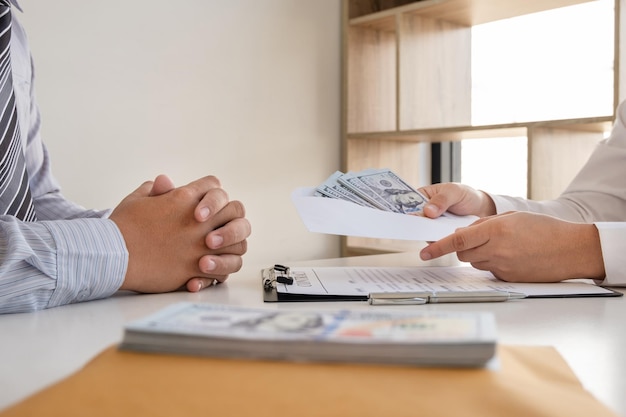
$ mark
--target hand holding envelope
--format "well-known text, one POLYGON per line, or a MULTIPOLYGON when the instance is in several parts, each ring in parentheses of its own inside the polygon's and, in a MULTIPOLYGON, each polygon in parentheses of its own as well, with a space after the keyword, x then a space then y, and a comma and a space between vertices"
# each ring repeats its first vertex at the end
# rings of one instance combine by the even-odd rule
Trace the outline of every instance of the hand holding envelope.
POLYGON ((293 192, 291 196, 298 213, 308 230, 312 232, 347 236, 422 241, 436 241, 454 232, 457 228, 468 226, 479 218, 473 216, 458 216, 447 213, 436 219, 432 219, 421 216, 387 211, 359 205, 353 202, 339 199, 316 196, 316 187, 300 187, 293 192))

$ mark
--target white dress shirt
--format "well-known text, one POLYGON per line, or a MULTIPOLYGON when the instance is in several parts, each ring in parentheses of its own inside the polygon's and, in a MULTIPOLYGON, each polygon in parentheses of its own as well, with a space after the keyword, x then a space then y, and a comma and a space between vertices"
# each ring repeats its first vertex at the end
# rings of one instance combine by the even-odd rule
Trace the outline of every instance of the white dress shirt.
POLYGON ((543 201, 532 201, 513 197, 492 195, 498 213, 514 210, 544 213, 570 221, 579 222, 594 223, 599 231, 606 276, 600 283, 604 285, 626 286, 626 102, 622 102, 617 110, 616 119, 610 137, 600 142, 585 165, 558 199, 543 201))
POLYGON ((16 18, 18 4, 13 0, 12 14, 13 18, 11 48, 11 60, 15 95, 26 162, 33 199, 38 221, 30 223, 21 221, 11 216, 0 216, 0 313, 31 311, 70 303, 108 297, 119 289, 126 273, 128 254, 122 235, 116 225, 107 218, 108 211, 87 210, 65 199, 51 173, 49 157, 40 135, 40 115, 35 99, 33 66, 25 32, 16 18))

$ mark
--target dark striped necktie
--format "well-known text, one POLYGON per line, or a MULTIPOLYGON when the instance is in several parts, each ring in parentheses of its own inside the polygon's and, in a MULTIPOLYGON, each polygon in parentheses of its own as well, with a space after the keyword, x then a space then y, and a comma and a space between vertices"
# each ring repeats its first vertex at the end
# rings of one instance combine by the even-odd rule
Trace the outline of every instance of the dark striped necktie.
POLYGON ((20 137, 20 132, 13 88, 10 57, 11 21, 11 8, 8 0, 0 0, 0 214, 11 215, 26 221, 36 221, 36 216, 30 191, 23 149, 20 137))

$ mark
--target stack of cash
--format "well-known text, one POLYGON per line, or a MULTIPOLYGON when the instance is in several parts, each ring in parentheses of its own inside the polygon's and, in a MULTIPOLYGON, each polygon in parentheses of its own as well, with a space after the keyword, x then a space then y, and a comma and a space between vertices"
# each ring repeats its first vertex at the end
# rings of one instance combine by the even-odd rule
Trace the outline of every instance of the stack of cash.
POLYGON ((495 317, 491 312, 467 312, 416 310, 358 311, 346 309, 315 311, 282 309, 274 310, 204 303, 180 302, 169 306, 154 314, 126 325, 120 350, 155 352, 223 357, 302 361, 382 363, 436 366, 484 366, 495 354, 497 339, 495 317))
POLYGON ((393 212, 409 214, 420 214, 427 199, 426 197, 408 184, 401 178, 389 169, 368 169, 364 171, 344 173, 338 170, 334 173, 323 183, 316 188, 315 194, 319 196, 345 200, 364 206, 393 212))

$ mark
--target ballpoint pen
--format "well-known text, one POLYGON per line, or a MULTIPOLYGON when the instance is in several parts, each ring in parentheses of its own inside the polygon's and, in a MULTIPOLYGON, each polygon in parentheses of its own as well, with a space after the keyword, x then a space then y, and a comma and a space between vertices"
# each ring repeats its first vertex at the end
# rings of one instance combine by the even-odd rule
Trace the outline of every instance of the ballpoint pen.
POLYGON ((501 302, 516 299, 526 298, 526 294, 515 292, 510 292, 494 290, 488 290, 484 291, 433 291, 411 292, 386 292, 370 293, 368 298, 371 305, 412 305, 442 303, 466 303, 489 302, 501 302))

